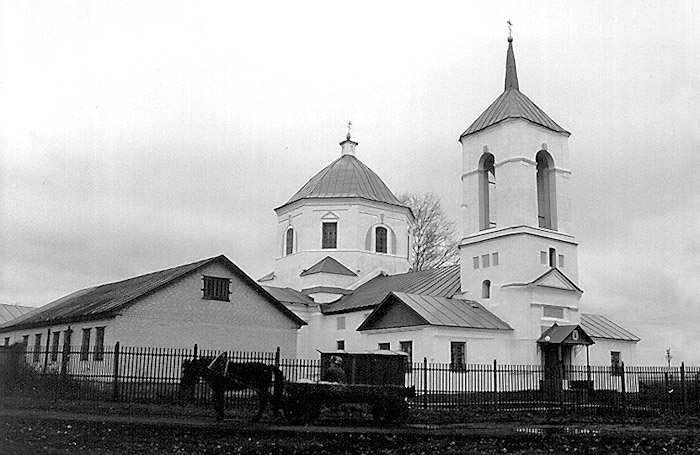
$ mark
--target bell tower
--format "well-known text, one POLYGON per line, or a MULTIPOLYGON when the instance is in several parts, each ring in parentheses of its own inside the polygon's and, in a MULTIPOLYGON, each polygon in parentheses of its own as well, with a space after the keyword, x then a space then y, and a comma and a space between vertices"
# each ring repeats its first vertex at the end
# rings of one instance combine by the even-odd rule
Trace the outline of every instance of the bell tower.
MULTIPOLYGON (((519 323, 523 336, 539 336, 540 327, 542 312, 537 306, 556 306, 571 310, 562 312, 562 320, 579 323, 578 304, 581 292, 575 284, 578 279, 577 256, 577 242, 570 232, 571 226, 570 180, 568 140, 570 133, 562 128, 520 91, 513 46, 513 38, 508 36, 504 91, 459 137, 463 152, 462 188, 463 192, 462 216, 463 238, 460 245, 462 290, 468 298, 478 300, 514 327, 517 333, 519 323), (561 291, 544 295, 533 290, 542 286, 559 287, 561 291), (556 279, 549 278, 548 285, 534 283, 549 273, 558 275, 556 279), (516 295, 509 291, 521 289, 516 295), (513 318, 523 319, 522 324, 513 318)), ((550 313, 558 315, 558 310, 550 313)))

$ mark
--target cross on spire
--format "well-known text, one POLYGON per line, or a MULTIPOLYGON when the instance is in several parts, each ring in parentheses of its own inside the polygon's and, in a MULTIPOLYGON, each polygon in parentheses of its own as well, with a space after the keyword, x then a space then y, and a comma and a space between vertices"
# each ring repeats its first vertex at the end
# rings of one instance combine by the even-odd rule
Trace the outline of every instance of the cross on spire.
POLYGON ((351 129, 352 125, 351 121, 348 121, 347 125, 348 129, 347 135, 346 136, 347 140, 350 140, 351 138, 351 129))
POLYGON ((509 36, 508 38, 509 42, 512 41, 512 26, 513 24, 511 20, 510 19, 507 21, 509 32, 509 36))

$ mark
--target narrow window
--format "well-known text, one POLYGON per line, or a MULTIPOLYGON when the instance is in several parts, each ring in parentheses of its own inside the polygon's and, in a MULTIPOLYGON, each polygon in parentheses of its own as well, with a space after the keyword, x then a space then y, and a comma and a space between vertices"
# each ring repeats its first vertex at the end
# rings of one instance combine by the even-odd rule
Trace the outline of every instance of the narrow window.
POLYGON ((63 346, 64 344, 64 349, 70 349, 71 345, 71 340, 73 331, 70 328, 65 331, 64 332, 64 341, 63 346))
POLYGON ((495 166, 495 160, 493 154, 486 153, 481 157, 479 169, 479 194, 480 216, 480 230, 492 228, 496 226, 496 219, 495 215, 496 211, 496 189, 495 166))
POLYGON ((498 254, 497 252, 492 254, 492 262, 493 266, 497 266, 499 263, 499 252, 498 254))
POLYGON ((345 350, 345 340, 337 340, 337 350, 345 350))
POLYGON ((482 267, 484 268, 488 268, 490 265, 490 259, 488 254, 481 256, 482 260, 482 267))
POLYGON ((225 301, 230 301, 229 298, 230 293, 229 289, 230 279, 226 278, 203 276, 203 299, 225 301))
POLYGON ((557 249, 551 248, 549 250, 549 266, 552 267, 556 267, 556 261, 557 257, 556 250, 557 249))
POLYGON ((10 341, 10 337, 5 337, 4 340, 4 346, 9 346, 10 341))
POLYGON ((82 330, 82 340, 80 356, 80 361, 88 360, 89 356, 89 351, 91 332, 91 328, 87 328, 82 330))
POLYGON ((331 222, 325 223, 325 221, 322 225, 322 249, 333 249, 337 248, 337 222, 331 222))
POLYGON ((379 253, 387 253, 387 229, 383 227, 376 227, 375 246, 375 251, 379 253))
POLYGON ((103 360, 104 356, 104 341, 105 327, 96 327, 96 333, 94 351, 94 360, 99 361, 103 360))
POLYGON ((379 343, 378 345, 378 349, 381 350, 390 350, 390 343, 386 342, 384 343, 379 343))
POLYGON ((473 257, 473 268, 475 269, 479 269, 480 265, 479 264, 479 257, 477 256, 478 257, 473 257))
POLYGON ((35 343, 33 357, 33 361, 35 362, 39 362, 40 358, 41 348, 41 343, 42 335, 40 334, 36 334, 35 337, 35 343))
POLYGON ((345 317, 338 317, 337 320, 337 330, 344 330, 346 327, 345 321, 345 317))
POLYGON ((560 268, 564 267, 564 255, 558 255, 558 265, 560 268))
POLYGON ((490 297, 490 290, 491 284, 490 280, 484 280, 482 283, 482 298, 489 299, 490 297))
POLYGON ((29 335, 24 335, 23 338, 23 343, 25 346, 25 350, 28 345, 29 335))
POLYGON ((541 251, 541 264, 546 265, 548 264, 548 253, 545 251, 541 251))
POLYGON ((617 351, 611 351, 611 372, 613 376, 620 376, 622 372, 621 352, 617 351))
POLYGON ((539 151, 536 156, 537 182, 538 221, 538 226, 544 228, 556 230, 556 221, 555 216, 556 212, 555 201, 555 179, 553 173, 554 166, 551 156, 545 151, 539 151))
POLYGON ((408 362, 409 368, 412 364, 412 354, 413 348, 412 341, 400 341, 400 351, 405 352, 408 354, 408 362))
POLYGON ((52 344, 51 353, 51 360, 55 362, 58 358, 59 346, 60 335, 60 331, 56 332, 53 332, 52 344))
POLYGON ((452 341, 451 344, 451 369, 454 371, 464 371, 466 368, 466 342, 456 342, 452 341))
POLYGON ((294 237, 294 230, 293 228, 289 228, 286 233, 285 255, 289 255, 293 253, 294 237))

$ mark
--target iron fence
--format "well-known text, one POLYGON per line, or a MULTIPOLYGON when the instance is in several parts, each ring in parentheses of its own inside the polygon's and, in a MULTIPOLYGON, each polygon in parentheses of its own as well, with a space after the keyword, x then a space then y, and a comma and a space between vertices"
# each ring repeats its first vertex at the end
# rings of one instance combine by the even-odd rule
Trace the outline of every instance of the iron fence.
MULTIPOLYGON (((495 361, 491 364, 459 365, 431 363, 424 359, 407 367, 405 381, 406 387, 414 387, 416 392, 409 404, 418 407, 458 407, 476 410, 503 411, 534 411, 552 409, 580 411, 605 409, 650 411, 657 412, 700 411, 700 367, 638 367, 564 366, 549 370, 540 365, 502 365, 495 361)), ((113 347, 87 353, 78 347, 64 347, 60 350, 49 350, 28 346, 20 353, 23 368, 44 379, 44 384, 57 385, 56 390, 73 390, 82 398, 143 403, 181 403, 179 388, 183 360, 207 356, 215 357, 225 351, 199 350, 196 345, 189 349, 122 347, 118 343, 113 347)), ((275 352, 250 352, 226 351, 228 359, 239 362, 257 361, 278 366, 287 381, 320 380, 321 360, 301 359, 282 359, 279 350, 275 352)), ((202 405, 210 401, 211 392, 204 383, 198 383, 193 396, 186 398, 202 405)), ((17 367, 9 359, 11 348, 0 347, 0 371, 17 367)), ((255 395, 250 390, 227 394, 227 401, 245 403, 255 395)))

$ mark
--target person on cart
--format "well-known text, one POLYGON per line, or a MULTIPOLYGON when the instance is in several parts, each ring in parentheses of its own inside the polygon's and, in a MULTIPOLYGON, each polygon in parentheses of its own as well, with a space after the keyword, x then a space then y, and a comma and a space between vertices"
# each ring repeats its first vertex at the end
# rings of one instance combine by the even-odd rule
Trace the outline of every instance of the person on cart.
POLYGON ((342 367, 342 359, 338 356, 332 356, 330 360, 330 364, 326 371, 325 380, 329 382, 346 383, 346 376, 345 372, 342 367))

